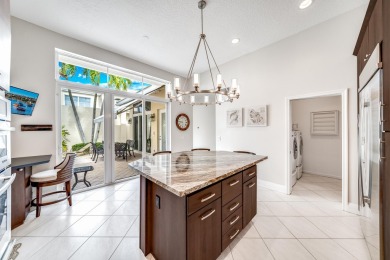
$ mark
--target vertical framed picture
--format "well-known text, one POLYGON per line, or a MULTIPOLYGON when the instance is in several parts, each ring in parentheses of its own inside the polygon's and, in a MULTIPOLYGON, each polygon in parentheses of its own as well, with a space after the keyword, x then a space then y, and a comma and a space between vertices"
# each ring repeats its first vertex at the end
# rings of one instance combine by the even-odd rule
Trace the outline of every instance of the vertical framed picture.
POLYGON ((227 112, 227 116, 226 121, 228 127, 242 127, 243 125, 243 114, 242 109, 236 109, 232 110, 228 110, 227 112))
POLYGON ((249 107, 246 109, 246 117, 245 115, 246 121, 246 126, 263 127, 267 126, 267 120, 268 122, 267 115, 267 106, 265 105, 261 106, 249 107))

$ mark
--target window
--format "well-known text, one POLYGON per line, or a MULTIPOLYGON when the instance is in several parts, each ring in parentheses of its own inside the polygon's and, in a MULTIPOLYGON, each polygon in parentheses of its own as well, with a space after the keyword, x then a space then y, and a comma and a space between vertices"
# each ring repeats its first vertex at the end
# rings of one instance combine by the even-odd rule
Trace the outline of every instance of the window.
POLYGON ((80 56, 81 58, 73 57, 77 55, 69 55, 69 56, 60 54, 58 56, 57 79, 80 84, 106 88, 122 91, 141 94, 146 94, 150 93, 164 85, 160 80, 156 80, 150 79, 142 74, 138 75, 138 72, 132 72, 124 68, 120 68, 113 66, 93 62, 93 60, 84 58, 80 56))
MULTIPOLYGON (((73 100, 76 107, 92 107, 92 98, 79 96, 75 95, 71 95, 73 96, 73 100)), ((65 102, 64 102, 66 106, 71 106, 71 103, 69 95, 65 95, 65 102)))

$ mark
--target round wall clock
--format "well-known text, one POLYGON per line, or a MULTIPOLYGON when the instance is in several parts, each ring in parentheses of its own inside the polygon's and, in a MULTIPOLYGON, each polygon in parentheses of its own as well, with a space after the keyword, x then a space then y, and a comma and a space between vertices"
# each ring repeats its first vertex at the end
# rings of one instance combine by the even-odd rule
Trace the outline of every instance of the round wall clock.
POLYGON ((179 130, 184 131, 188 129, 190 124, 190 120, 188 116, 186 114, 182 113, 183 114, 179 114, 176 118, 176 125, 179 130))

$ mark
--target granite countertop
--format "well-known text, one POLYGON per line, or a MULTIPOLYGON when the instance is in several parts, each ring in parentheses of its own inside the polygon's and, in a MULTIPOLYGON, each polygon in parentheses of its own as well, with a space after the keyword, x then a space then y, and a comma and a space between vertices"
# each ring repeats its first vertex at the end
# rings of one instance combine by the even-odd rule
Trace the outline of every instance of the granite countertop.
POLYGON ((13 158, 11 160, 11 167, 27 167, 41 164, 48 163, 50 162, 52 155, 42 155, 38 156, 32 156, 13 158))
POLYGON ((267 156, 254 155, 222 151, 195 151, 193 152, 183 152, 168 154, 162 154, 154 156, 148 156, 142 159, 129 163, 129 166, 134 169, 146 178, 178 196, 182 197, 217 182, 260 162, 267 159, 267 156))

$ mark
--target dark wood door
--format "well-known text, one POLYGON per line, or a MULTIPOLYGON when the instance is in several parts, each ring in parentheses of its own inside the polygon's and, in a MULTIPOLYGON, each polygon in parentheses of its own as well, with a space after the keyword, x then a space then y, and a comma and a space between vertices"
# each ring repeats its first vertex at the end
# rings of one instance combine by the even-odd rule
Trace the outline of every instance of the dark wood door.
POLYGON ((367 27, 357 56, 358 66, 358 75, 360 75, 360 74, 364 68, 367 60, 368 60, 369 55, 368 51, 369 47, 369 31, 367 27))
POLYGON ((217 259, 221 252, 221 238, 222 240, 221 231, 221 197, 188 217, 187 224, 187 260, 213 260, 217 259))
MULTIPOLYGON (((383 27, 382 31, 383 35, 382 50, 383 72, 383 105, 384 103, 383 110, 383 131, 390 131, 390 103, 389 105, 390 99, 390 30, 383 27)), ((388 26, 390 23, 390 0, 383 0, 382 16, 383 20, 382 24, 388 26)), ((390 252, 390 246, 389 249, 390 252)), ((387 188, 388 190, 388 185, 387 188)))
POLYGON ((12 168, 11 170, 12 174, 16 172, 16 177, 13 183, 12 182, 11 195, 11 199, 12 203, 11 210, 11 228, 13 229, 19 226, 24 223, 25 217, 25 210, 26 206, 25 199, 25 183, 24 168, 12 168))
POLYGON ((244 227, 250 222, 257 213, 257 181, 256 177, 255 177, 244 183, 243 188, 243 223, 242 223, 244 227))

